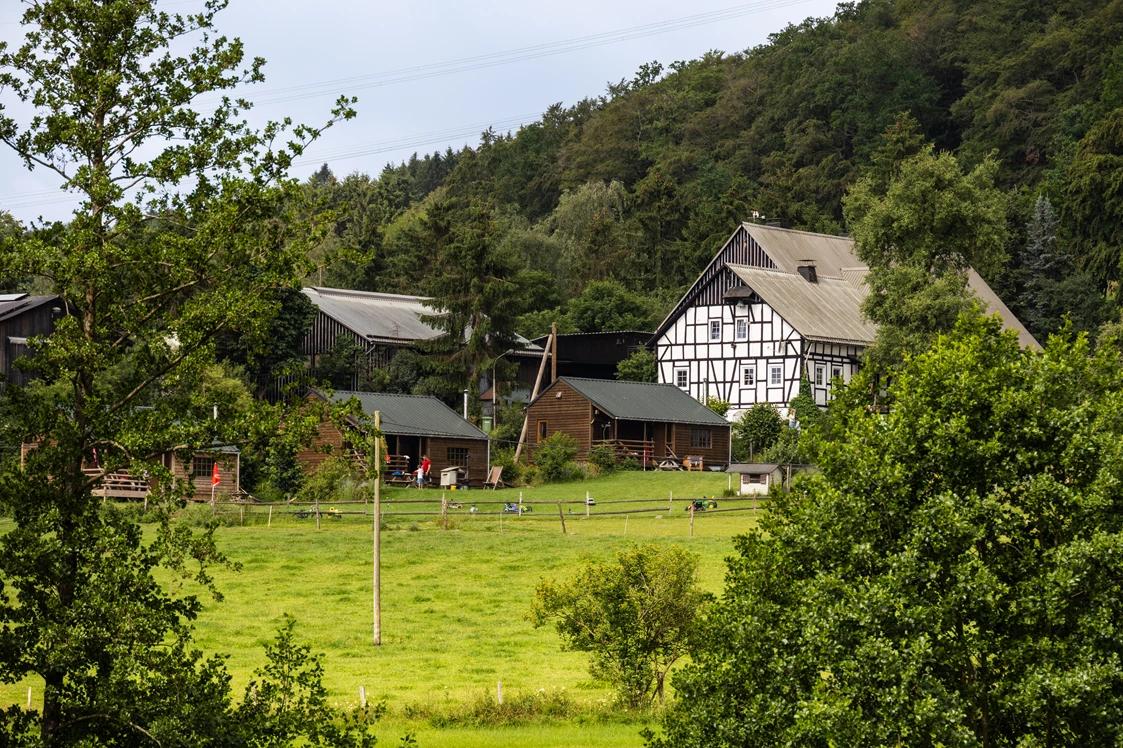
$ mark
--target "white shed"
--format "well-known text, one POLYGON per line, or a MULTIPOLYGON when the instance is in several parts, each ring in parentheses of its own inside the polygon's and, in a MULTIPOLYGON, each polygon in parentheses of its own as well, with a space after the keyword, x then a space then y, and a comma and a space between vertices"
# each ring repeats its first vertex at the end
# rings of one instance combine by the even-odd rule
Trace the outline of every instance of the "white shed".
POLYGON ((734 463, 727 466, 726 473, 739 474, 738 496, 761 494, 768 494, 773 484, 783 485, 783 472, 780 465, 769 463, 734 463))

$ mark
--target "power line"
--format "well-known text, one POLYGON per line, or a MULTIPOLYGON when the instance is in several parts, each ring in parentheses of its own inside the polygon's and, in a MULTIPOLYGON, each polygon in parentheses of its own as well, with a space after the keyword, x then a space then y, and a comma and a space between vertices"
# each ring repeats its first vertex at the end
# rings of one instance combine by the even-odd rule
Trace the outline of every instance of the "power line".
POLYGON ((546 43, 499 52, 329 81, 292 86, 264 91, 254 96, 254 101, 259 104, 280 103, 328 95, 335 95, 492 67, 608 45, 733 19, 785 7, 806 3, 812 0, 761 0, 757 2, 685 17, 556 42, 546 43))

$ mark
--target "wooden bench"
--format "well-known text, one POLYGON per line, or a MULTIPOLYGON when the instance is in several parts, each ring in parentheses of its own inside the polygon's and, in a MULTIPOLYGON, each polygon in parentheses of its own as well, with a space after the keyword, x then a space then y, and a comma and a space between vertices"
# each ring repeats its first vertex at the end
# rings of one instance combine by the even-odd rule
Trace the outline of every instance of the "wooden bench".
POLYGON ((683 465, 687 471, 704 471, 703 457, 699 456, 691 456, 687 455, 683 461, 683 465))

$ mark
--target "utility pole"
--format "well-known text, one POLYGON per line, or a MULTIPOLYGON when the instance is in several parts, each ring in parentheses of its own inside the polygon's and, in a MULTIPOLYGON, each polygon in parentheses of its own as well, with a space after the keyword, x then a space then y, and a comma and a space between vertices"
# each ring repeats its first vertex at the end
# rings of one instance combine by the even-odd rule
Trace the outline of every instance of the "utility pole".
POLYGON ((376 433, 374 453, 375 473, 374 502, 373 537, 373 643, 378 647, 381 643, 380 573, 380 497, 381 467, 382 463, 380 451, 381 442, 380 427, 380 411, 376 411, 374 416, 376 433))
POLYGON ((552 345, 551 366, 551 382, 556 381, 557 379, 557 361, 558 351, 557 328, 556 321, 551 326, 551 341, 552 345))

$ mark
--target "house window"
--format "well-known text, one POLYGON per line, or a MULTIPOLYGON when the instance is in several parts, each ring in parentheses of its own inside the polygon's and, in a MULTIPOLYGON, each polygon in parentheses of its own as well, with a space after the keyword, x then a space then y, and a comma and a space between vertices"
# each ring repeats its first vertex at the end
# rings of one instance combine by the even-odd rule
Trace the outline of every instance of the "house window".
POLYGON ((745 319, 736 319, 735 335, 735 339, 739 341, 748 340, 748 321, 745 319))
POLYGON ((682 389, 686 389, 689 383, 688 378, 688 369, 675 369, 675 382, 676 386, 682 389))
POLYGON ((211 457, 199 456, 195 456, 193 460, 193 476, 197 478, 204 477, 208 478, 212 477, 215 464, 215 460, 211 457))
POLYGON ((755 386, 755 366, 746 366, 742 368, 742 380, 743 386, 755 386))
POLYGON ((712 445, 712 432, 710 429, 696 428, 691 428, 691 448, 710 448, 712 445))
POLYGON ((537 421, 537 441, 540 443, 544 441, 547 437, 547 432, 548 422, 544 420, 537 421))
POLYGON ((783 377, 782 372, 782 366, 772 366, 770 369, 770 386, 778 386, 782 384, 783 377))
POLYGON ((815 373, 815 378, 814 382, 816 386, 824 386, 825 371, 825 367, 821 366, 816 366, 814 371, 815 373))
POLYGON ((468 449, 463 447, 447 447, 447 462, 449 466, 466 466, 468 459, 468 449))
POLYGON ((839 368, 832 368, 832 379, 841 379, 842 375, 842 370, 839 368))
POLYGON ((709 324, 710 332, 710 341, 721 341, 721 330, 722 324, 720 320, 711 320, 709 324))

